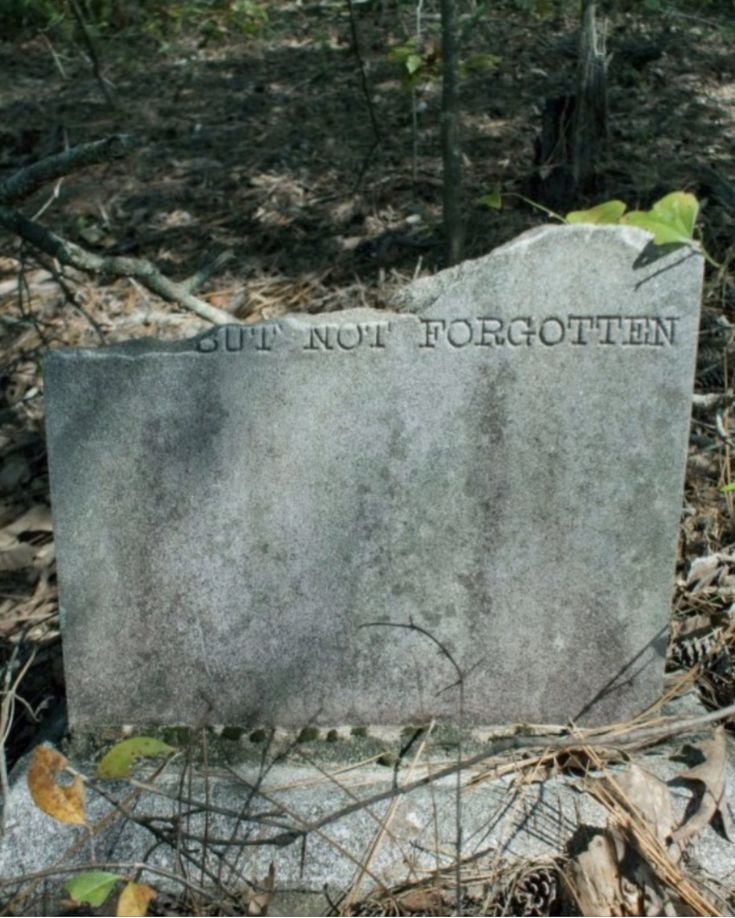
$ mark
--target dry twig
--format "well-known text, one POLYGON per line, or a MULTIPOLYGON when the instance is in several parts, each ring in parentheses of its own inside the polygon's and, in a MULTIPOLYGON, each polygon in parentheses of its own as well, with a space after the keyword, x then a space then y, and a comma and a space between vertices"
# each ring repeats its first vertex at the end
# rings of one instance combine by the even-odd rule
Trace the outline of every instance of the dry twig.
POLYGON ((130 139, 122 134, 104 140, 72 148, 60 154, 42 160, 16 173, 0 185, 0 226, 17 235, 35 248, 56 259, 59 263, 88 273, 136 278, 147 288, 169 302, 175 302, 212 323, 223 324, 238 322, 235 318, 194 295, 192 289, 195 279, 205 276, 203 272, 182 283, 178 283, 165 276, 150 260, 95 254, 55 234, 8 205, 27 196, 47 182, 54 180, 77 168, 124 155, 132 146, 130 139))

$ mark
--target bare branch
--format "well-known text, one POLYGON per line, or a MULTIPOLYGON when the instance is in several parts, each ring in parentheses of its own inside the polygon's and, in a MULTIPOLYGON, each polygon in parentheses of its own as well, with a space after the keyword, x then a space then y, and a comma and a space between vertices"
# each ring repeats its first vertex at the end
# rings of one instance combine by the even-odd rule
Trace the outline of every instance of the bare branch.
POLYGON ((181 282, 181 286, 189 292, 192 293, 198 289, 215 273, 235 258, 233 250, 226 250, 221 252, 197 272, 189 278, 181 282))
POLYGON ((462 209, 462 168, 460 134, 459 78, 459 46, 456 0, 440 0, 443 68, 442 70, 442 106, 440 118, 443 166, 443 218, 446 241, 447 262, 449 266, 459 263, 462 257, 463 238, 465 230, 462 209))
POLYGON ((0 205, 0 226, 19 236, 38 249, 56 259, 60 264, 70 266, 82 271, 100 275, 123 276, 135 278, 148 289, 168 301, 177 303, 212 323, 219 324, 238 323, 232 316, 190 293, 186 286, 173 281, 161 273, 153 263, 144 259, 100 255, 89 252, 80 246, 62 238, 29 219, 15 209, 0 205))
POLYGON ((0 204, 11 204, 26 198, 42 186, 81 168, 125 156, 134 146, 132 138, 127 135, 112 135, 101 140, 79 145, 52 156, 47 157, 18 171, 0 184, 0 204))
POLYGON ((373 134, 373 140, 360 169, 355 187, 355 191, 359 190, 363 179, 374 153, 381 141, 382 137, 370 89, 364 60, 361 51, 356 18, 354 9, 353 0, 347 0, 353 49, 359 66, 362 91, 366 101, 373 134))

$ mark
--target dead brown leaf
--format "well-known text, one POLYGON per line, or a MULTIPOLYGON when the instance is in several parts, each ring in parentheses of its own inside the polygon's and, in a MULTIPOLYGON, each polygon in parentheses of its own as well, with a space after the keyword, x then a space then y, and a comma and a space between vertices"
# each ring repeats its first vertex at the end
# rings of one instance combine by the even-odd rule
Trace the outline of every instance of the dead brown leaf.
POLYGON ((721 573, 722 561, 721 557, 719 553, 715 553, 707 556, 693 559, 691 563, 686 585, 689 589, 692 595, 696 595, 703 590, 715 582, 721 573))
POLYGON ((33 566, 35 551, 34 547, 28 543, 15 540, 10 541, 12 536, 3 537, 0 543, 0 572, 6 572, 24 569, 33 566))
POLYGON ((398 899, 402 911, 411 914, 424 915, 441 914, 445 914, 444 904, 441 893, 438 889, 432 887, 430 888, 419 888, 411 890, 402 895, 398 899))
POLYGON ((82 780, 79 775, 74 776, 71 784, 65 785, 58 783, 58 777, 67 767, 68 761, 63 755, 49 746, 41 745, 34 749, 27 780, 31 796, 38 807, 45 813, 62 822, 79 825, 86 825, 85 804, 85 794, 82 780))
POLYGON ((735 839, 735 832, 726 801, 725 788, 727 753, 725 728, 723 724, 714 731, 712 739, 703 741, 696 747, 705 759, 699 764, 683 772, 669 783, 690 782, 698 785, 699 795, 690 814, 672 834, 673 840, 682 845, 718 817, 725 835, 730 840, 735 839))
POLYGON ((28 532, 51 532, 53 528, 52 524, 50 511, 48 507, 42 504, 34 504, 20 517, 10 524, 5 527, 5 531, 16 536, 28 532))
POLYGON ((659 841, 664 845, 671 835, 675 824, 671 794, 666 783, 634 762, 625 772, 600 779, 606 783, 611 791, 627 809, 633 808, 641 814, 659 841))
POLYGON ((118 900, 116 914, 120 918, 144 918, 147 913, 149 903, 157 896, 157 892, 148 885, 130 882, 123 889, 118 900))

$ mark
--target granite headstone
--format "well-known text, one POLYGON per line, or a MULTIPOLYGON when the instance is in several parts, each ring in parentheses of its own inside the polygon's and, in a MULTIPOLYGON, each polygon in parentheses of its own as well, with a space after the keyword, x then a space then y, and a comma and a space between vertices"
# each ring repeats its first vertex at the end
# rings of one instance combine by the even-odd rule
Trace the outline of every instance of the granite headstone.
POLYGON ((412 283, 387 310, 358 309, 324 315, 292 315, 259 324, 217 327, 185 342, 136 341, 97 349, 58 349, 45 363, 46 415, 69 708, 74 729, 129 723, 275 725, 413 723, 457 716, 456 672, 427 632, 450 653, 465 676, 465 717, 471 723, 601 721, 628 717, 653 701, 661 689, 684 471, 701 293, 702 258, 689 247, 657 248, 641 230, 618 227, 541 227, 482 258, 412 283))

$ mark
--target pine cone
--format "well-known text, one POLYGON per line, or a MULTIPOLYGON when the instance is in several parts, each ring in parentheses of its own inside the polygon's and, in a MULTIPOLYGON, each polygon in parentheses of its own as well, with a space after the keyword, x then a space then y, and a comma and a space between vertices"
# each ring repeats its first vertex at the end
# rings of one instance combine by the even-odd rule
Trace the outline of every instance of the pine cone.
POLYGON ((547 916, 559 913, 559 879, 557 871, 554 867, 546 866, 540 866, 529 871, 518 878, 511 889, 507 904, 506 914, 521 916, 547 916))

